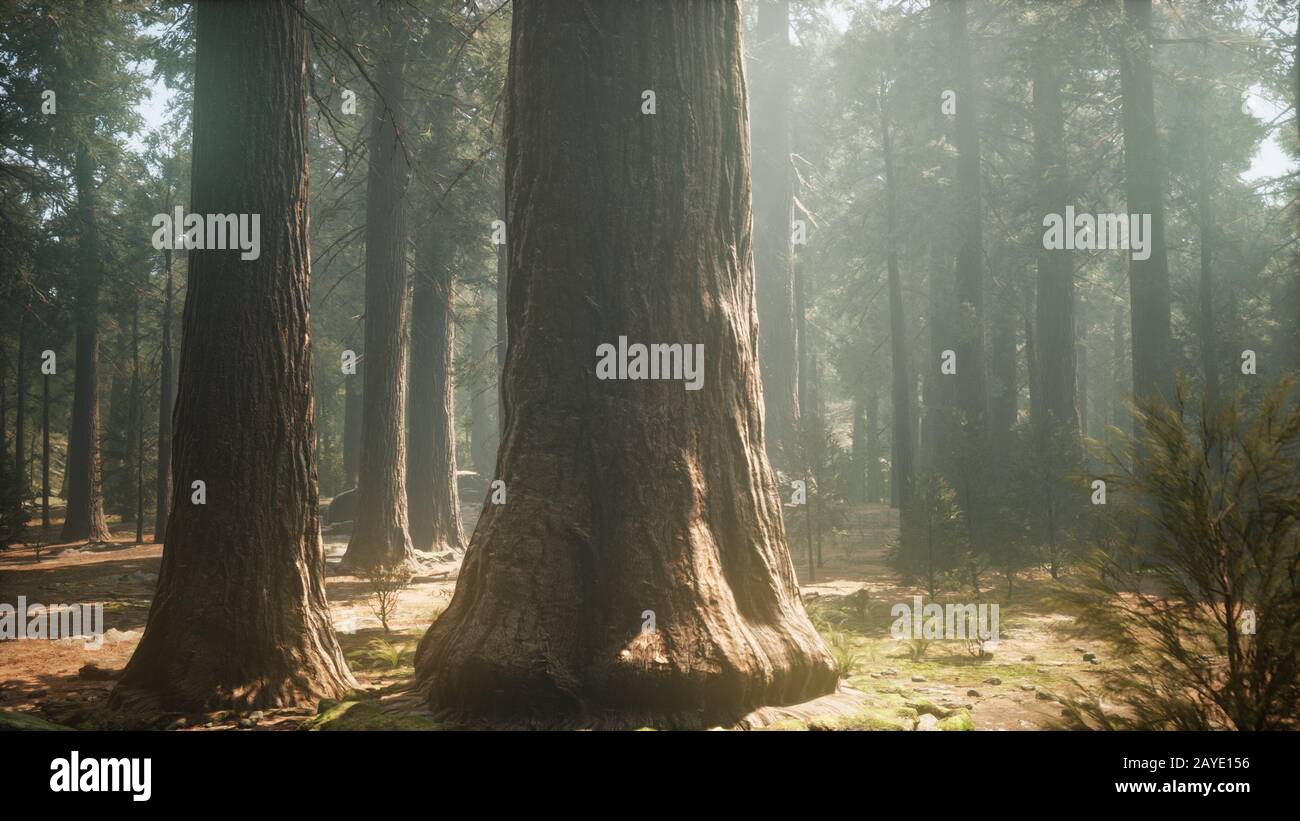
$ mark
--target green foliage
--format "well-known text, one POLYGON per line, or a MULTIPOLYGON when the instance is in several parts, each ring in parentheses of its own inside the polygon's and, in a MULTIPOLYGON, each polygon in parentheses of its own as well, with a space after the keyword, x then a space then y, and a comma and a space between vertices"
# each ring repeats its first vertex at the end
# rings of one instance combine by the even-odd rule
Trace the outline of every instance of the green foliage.
POLYGON ((363 649, 351 655, 349 661, 359 667, 366 669, 378 669, 395 670, 410 663, 413 657, 415 647, 413 643, 407 642, 394 643, 380 639, 373 639, 363 649))
POLYGON ((911 505, 903 514, 899 540, 891 552, 890 561, 906 582, 922 585, 933 599, 952 583, 951 576, 958 568, 967 550, 967 533, 964 510, 958 505, 955 491, 937 472, 923 472, 916 477, 911 505))
POLYGON ((1116 461, 1109 498, 1124 498, 1141 523, 1140 537, 1117 555, 1094 554, 1085 580, 1068 591, 1067 600, 1081 608, 1080 621, 1088 631, 1113 643, 1128 664, 1105 675, 1107 697, 1124 708, 1121 714, 1103 715, 1097 700, 1079 702, 1068 709, 1075 723, 1148 729, 1294 729, 1300 726, 1300 450, 1300 406, 1288 397, 1290 383, 1279 386, 1252 409, 1239 395, 1196 416, 1189 408, 1185 386, 1178 386, 1171 404, 1145 401, 1136 413, 1135 432, 1116 461))

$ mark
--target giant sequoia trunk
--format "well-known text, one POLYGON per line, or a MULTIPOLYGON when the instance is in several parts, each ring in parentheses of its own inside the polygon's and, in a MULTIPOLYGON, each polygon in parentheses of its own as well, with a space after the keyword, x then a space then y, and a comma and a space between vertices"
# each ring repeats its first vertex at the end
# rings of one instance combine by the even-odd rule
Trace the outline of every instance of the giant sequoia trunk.
POLYGON ((1124 0, 1126 25, 1121 53, 1121 75, 1125 184, 1128 211, 1132 214, 1151 215, 1150 255, 1144 261, 1129 253, 1129 271, 1133 388, 1135 397, 1157 395, 1168 396, 1171 387, 1170 322, 1170 287, 1166 253, 1163 201, 1163 180, 1154 107, 1152 59, 1152 0, 1124 0))
POLYGON ((98 319, 99 286, 102 275, 98 231, 97 198, 92 161, 88 149, 82 145, 77 150, 74 165, 79 231, 77 255, 78 269, 75 297, 75 360, 74 393, 65 474, 66 517, 60 538, 63 542, 80 541, 107 541, 110 536, 104 512, 99 438, 98 319))
MULTIPOLYGON (((459 513, 453 407, 452 359, 454 328, 452 318, 453 275, 451 269, 454 247, 447 237, 447 220, 439 218, 444 212, 437 204, 440 187, 432 194, 434 217, 419 240, 412 298, 410 388, 408 409, 409 429, 406 484, 412 547, 420 550, 442 552, 449 548, 460 549, 465 543, 459 513)), ((444 163, 442 141, 435 137, 429 144, 422 166, 436 178, 444 163)), ((443 128, 448 114, 442 107, 435 107, 434 128, 443 128)))
MULTIPOLYGON (((409 166, 397 125, 401 104, 404 53, 395 28, 380 56, 376 82, 380 98, 376 99, 370 134, 366 221, 364 349, 366 358, 362 372, 362 409, 356 516, 344 562, 351 567, 396 566, 414 559, 408 528, 408 503, 406 485, 406 259, 405 255, 406 217, 405 195, 409 166)), ((394 18, 389 25, 400 25, 394 18)))
POLYGON ((506 504, 487 504, 473 537, 452 603, 419 644, 416 682, 435 707, 493 713, 521 720, 698 725, 727 720, 761 704, 800 702, 835 688, 831 660, 804 612, 784 536, 778 493, 764 452, 751 249, 747 130, 739 2, 573 4, 516 0, 507 100, 507 191, 509 222, 509 351, 504 376, 507 428, 497 467, 507 489, 506 504), (686 390, 684 380, 598 380, 597 348, 622 336, 631 344, 703 345, 705 366, 700 390, 686 390), (640 114, 640 94, 647 87, 657 93, 658 114, 640 114))
POLYGON ((768 452, 782 469, 792 466, 800 404, 792 232, 795 179, 790 146, 790 108, 793 95, 790 81, 789 0, 765 0, 759 3, 752 55, 752 157, 754 244, 754 262, 760 333, 759 347, 768 452))
POLYGON ((261 250, 257 260, 241 260, 239 250, 192 250, 184 310, 173 446, 176 487, 157 590, 143 637, 111 699, 116 706, 171 711, 262 708, 339 695, 353 684, 331 628, 324 588, 324 559, 319 528, 309 316, 306 137, 306 35, 301 9, 283 2, 197 3, 195 14, 196 48, 193 138, 192 212, 260 214, 261 250), (206 505, 193 502, 190 489, 194 481, 206 482, 206 505))
MULTIPOLYGON (((1076 398, 1076 347, 1073 268, 1069 249, 1048 250, 1037 244, 1036 354, 1038 359, 1036 394, 1033 409, 1035 413, 1034 425, 1040 436, 1055 438, 1054 433, 1060 431, 1069 436, 1078 432, 1080 424, 1076 398)), ((1066 154, 1060 78, 1050 44, 1034 54, 1033 121, 1037 203, 1041 215, 1054 214, 1064 216, 1069 197, 1066 173, 1066 154)))

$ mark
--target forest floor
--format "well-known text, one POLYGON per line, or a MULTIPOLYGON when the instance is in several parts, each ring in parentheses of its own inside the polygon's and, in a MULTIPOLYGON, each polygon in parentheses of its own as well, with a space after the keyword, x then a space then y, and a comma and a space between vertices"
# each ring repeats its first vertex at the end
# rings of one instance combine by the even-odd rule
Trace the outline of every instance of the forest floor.
MULTIPOLYGON (((1106 650, 1069 637, 1074 619, 1049 605, 1052 583, 1043 573, 1020 578, 1010 602, 1000 590, 986 594, 1000 603, 999 643, 989 658, 972 655, 963 642, 932 641, 917 658, 913 643, 892 639, 890 609, 896 603, 910 604, 920 590, 903 586, 886 564, 886 552, 897 531, 897 514, 882 505, 846 509, 840 528, 825 537, 815 580, 809 580, 803 535, 792 525, 791 544, 803 596, 815 623, 850 670, 841 685, 859 707, 856 715, 821 721, 802 715, 778 716, 774 728, 958 729, 1009 730, 1049 728, 1062 712, 1057 696, 1091 684, 1107 665, 1106 650)), ((135 545, 133 528, 114 526, 114 541, 98 545, 46 543, 38 560, 33 546, 18 546, 0 554, 0 602, 15 604, 20 595, 30 604, 103 603, 104 639, 98 650, 77 639, 0 641, 0 730, 8 717, 40 718, 73 727, 107 727, 102 707, 114 683, 109 676, 126 664, 142 634, 160 565, 161 545, 135 545)), ((368 727, 437 727, 431 719, 376 707, 400 697, 412 675, 412 655, 422 633, 450 601, 459 567, 459 558, 426 562, 426 568, 405 591, 385 633, 373 608, 369 584, 359 578, 330 571, 327 586, 334 624, 359 686, 341 703, 247 715, 160 716, 156 726, 174 729, 344 729, 368 727)), ((326 528, 327 561, 334 566, 346 547, 346 528, 326 528)), ((477 510, 466 505, 466 533, 471 532, 477 510)), ((59 521, 38 538, 57 539, 59 521)))

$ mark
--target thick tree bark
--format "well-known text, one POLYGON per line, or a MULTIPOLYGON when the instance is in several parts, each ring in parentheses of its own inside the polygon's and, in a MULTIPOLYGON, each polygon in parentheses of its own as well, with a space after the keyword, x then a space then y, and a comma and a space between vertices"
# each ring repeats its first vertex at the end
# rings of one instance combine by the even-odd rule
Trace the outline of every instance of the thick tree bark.
MULTIPOLYGON (((1039 399, 1034 404, 1041 417, 1033 419, 1041 444, 1057 438, 1058 430, 1067 436, 1076 436, 1080 426, 1076 392, 1077 376, 1073 267, 1070 250, 1046 250, 1038 233, 1035 327, 1039 399)), ((1055 214, 1063 218, 1069 202, 1061 82, 1052 44, 1044 44, 1035 54, 1033 60, 1033 121, 1036 195, 1040 215, 1055 214)))
POLYGON ((165 270, 164 295, 161 320, 160 341, 160 380, 158 414, 158 431, 156 493, 156 511, 154 529, 154 543, 165 543, 171 488, 170 466, 173 393, 172 388, 173 376, 172 325, 173 301, 173 256, 171 250, 164 250, 165 270))
POLYGON ((107 541, 110 537, 103 506, 99 436, 98 321, 99 286, 102 275, 97 220, 97 194, 95 186, 93 163, 85 145, 77 149, 74 167, 80 235, 78 242, 78 274, 75 296, 76 341, 73 406, 65 471, 66 497, 66 516, 60 539, 65 542, 80 541, 107 541))
POLYGON ((1124 0, 1126 26, 1124 46, 1121 50, 1121 76, 1125 185, 1128 211, 1132 214, 1151 215, 1150 256, 1142 261, 1129 254, 1130 314, 1134 397, 1141 398, 1156 395, 1168 397, 1171 386, 1170 319, 1170 287, 1165 242, 1164 185, 1154 108, 1152 57, 1152 0, 1124 0))
POLYGON ((465 541, 459 514, 453 380, 454 322, 452 307, 455 286, 452 265, 456 250, 442 203, 444 191, 440 180, 449 179, 448 132, 453 110, 446 100, 439 100, 433 104, 430 120, 433 133, 422 152, 421 166, 435 182, 429 189, 432 215, 418 241, 412 301, 407 473, 406 479, 411 543, 416 550, 440 552, 463 549, 465 541))
POLYGON ((242 261, 238 250, 191 250, 183 324, 173 446, 173 471, 177 484, 158 585, 144 635, 110 700, 115 707, 170 711, 279 707, 321 697, 337 697, 354 684, 335 639, 326 603, 316 475, 309 310, 310 259, 307 229, 306 38, 302 10, 287 2, 198 2, 195 11, 196 61, 194 88, 192 212, 260 214, 260 257, 242 261), (206 482, 206 505, 192 502, 191 482, 206 482))
POLYGON ((800 407, 794 260, 791 232, 794 210, 795 180, 790 141, 790 108, 793 95, 790 81, 789 0, 764 0, 759 4, 751 61, 751 105, 754 244, 754 260, 760 334, 759 346, 765 414, 765 435, 769 454, 777 467, 791 467, 800 407))
MULTIPOLYGON (((419 242, 412 300, 410 386, 408 410, 409 432, 406 481, 411 543, 416 550, 440 552, 462 548, 465 541, 460 519, 456 467, 452 369, 454 330, 451 306, 454 286, 451 262, 455 251, 446 235, 446 222, 435 217, 419 242)), ((442 164, 437 147, 423 165, 428 170, 442 164)))
POLYGON ((784 535, 777 489, 764 452, 751 248, 747 129, 739 2, 572 4, 516 0, 507 102, 507 191, 510 226, 509 352, 504 379, 508 426, 498 465, 508 490, 507 504, 487 505, 475 531, 452 603, 423 638, 416 657, 417 682, 435 707, 493 713, 523 721, 708 726, 763 704, 798 702, 833 690, 836 678, 828 655, 803 610, 784 535), (597 348, 621 336, 631 344, 703 344, 705 365, 700 390, 685 390, 684 380, 598 380, 597 348), (657 93, 657 114, 640 113, 640 94, 649 87, 657 93))
POLYGON ((415 560, 408 525, 406 414, 407 380, 406 313, 406 194, 409 166, 399 132, 405 51, 399 45, 397 15, 391 15, 389 41, 381 55, 375 78, 379 93, 371 125, 367 190, 364 343, 366 359, 362 372, 363 400, 355 524, 343 563, 351 567, 395 566, 415 560))

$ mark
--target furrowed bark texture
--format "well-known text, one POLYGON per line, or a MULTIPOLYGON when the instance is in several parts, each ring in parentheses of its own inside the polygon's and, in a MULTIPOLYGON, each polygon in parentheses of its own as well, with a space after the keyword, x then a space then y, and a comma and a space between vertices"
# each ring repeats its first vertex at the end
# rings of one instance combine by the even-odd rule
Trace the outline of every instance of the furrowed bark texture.
POLYGON ((508 489, 507 503, 484 507, 451 604, 425 635, 417 653, 417 681, 434 707, 507 715, 523 721, 698 726, 736 716, 759 705, 796 703, 833 690, 836 679, 829 656, 803 610, 785 539, 776 486, 764 452, 751 249, 747 127, 738 2, 572 4, 516 0, 508 93, 506 186, 509 218, 509 347, 504 377, 507 424, 498 470, 508 489), (622 335, 633 341, 705 345, 703 389, 687 392, 682 381, 597 380, 596 349, 622 335), (643 89, 657 91, 658 113, 639 112, 643 89))
POLYGON ((405 192, 409 166, 398 136, 396 120, 400 113, 404 54, 393 35, 381 53, 375 80, 382 98, 376 100, 370 135, 367 199, 364 342, 365 360, 361 371, 363 395, 356 514, 353 531, 344 560, 351 567, 395 566, 414 560, 408 528, 408 501, 406 487, 406 398, 407 394, 406 297, 407 291, 405 254, 406 224, 405 192))
POLYGON ((306 136, 306 40, 303 16, 289 2, 197 3, 192 213, 260 214, 260 258, 242 261, 238 250, 191 250, 183 320, 172 460, 175 488, 158 586, 145 632, 112 697, 113 705, 129 709, 189 711, 275 707, 321 697, 337 697, 354 684, 332 632, 324 590, 324 560, 319 527, 309 322, 306 136), (206 505, 192 502, 192 481, 206 482, 206 505))

